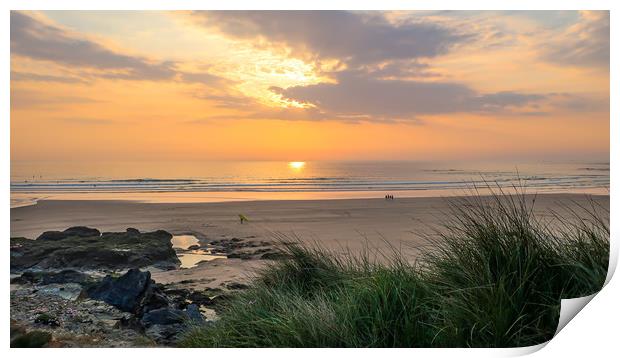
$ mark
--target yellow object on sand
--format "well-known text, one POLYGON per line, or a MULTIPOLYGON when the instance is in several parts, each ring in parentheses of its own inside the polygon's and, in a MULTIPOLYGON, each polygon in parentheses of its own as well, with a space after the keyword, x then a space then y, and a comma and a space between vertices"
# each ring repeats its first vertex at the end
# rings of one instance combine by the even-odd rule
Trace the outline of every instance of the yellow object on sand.
POLYGON ((242 224, 245 222, 249 221, 249 219, 245 216, 242 214, 238 214, 240 221, 241 225, 242 224))

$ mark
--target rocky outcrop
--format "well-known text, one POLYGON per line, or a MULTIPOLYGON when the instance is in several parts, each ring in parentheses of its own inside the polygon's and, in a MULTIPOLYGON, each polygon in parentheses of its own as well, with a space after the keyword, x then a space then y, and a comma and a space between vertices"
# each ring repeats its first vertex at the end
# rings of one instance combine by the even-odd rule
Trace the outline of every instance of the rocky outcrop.
POLYGON ((99 230, 81 227, 73 227, 62 232, 44 233, 36 241, 23 238, 11 238, 11 272, 33 269, 41 270, 74 268, 81 269, 106 269, 113 270, 151 266, 169 269, 176 268, 180 263, 171 244, 172 234, 162 230, 146 233, 141 233, 133 228, 125 232, 99 234, 99 230))
POLYGON ((142 272, 137 269, 131 269, 126 273, 119 277, 107 276, 100 282, 85 289, 83 293, 86 297, 97 300, 103 301, 123 311, 132 313, 137 315, 141 315, 146 311, 170 306, 168 298, 162 292, 160 288, 156 286, 150 275, 149 271, 142 272))
POLYGON ((90 276, 82 272, 74 270, 63 270, 58 272, 28 271, 24 272, 19 276, 11 279, 11 284, 35 284, 39 285, 60 284, 73 283, 84 284, 92 280, 90 276))
POLYGON ((36 240, 52 240, 50 241, 62 240, 71 237, 89 237, 100 236, 99 230, 82 226, 78 226, 74 227, 71 227, 63 231, 47 231, 41 234, 36 240))
POLYGON ((173 344, 179 335, 191 324, 204 324, 204 319, 199 310, 198 306, 194 304, 186 305, 173 302, 151 278, 150 272, 133 269, 120 277, 106 276, 101 282, 86 289, 83 293, 83 297, 103 301, 123 311, 134 314, 131 318, 123 321, 125 326, 142 330, 147 335, 159 343, 168 345, 173 344))

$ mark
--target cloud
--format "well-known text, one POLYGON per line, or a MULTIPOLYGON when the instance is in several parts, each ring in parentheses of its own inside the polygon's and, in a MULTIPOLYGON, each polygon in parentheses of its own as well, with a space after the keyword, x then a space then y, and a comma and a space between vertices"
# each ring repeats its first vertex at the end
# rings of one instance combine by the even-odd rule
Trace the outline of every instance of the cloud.
POLYGON ((610 54, 610 16, 609 11, 582 11, 578 22, 570 27, 556 39, 544 43, 544 48, 543 57, 548 61, 567 65, 580 66, 601 66, 609 68, 610 54))
POLYGON ((224 120, 244 120, 248 119, 259 120, 264 120, 311 121, 315 121, 327 119, 324 113, 314 108, 271 108, 263 106, 257 106, 255 107, 249 108, 251 111, 239 114, 225 114, 209 116, 204 117, 187 121, 186 123, 197 124, 207 124, 224 120))
POLYGON ((185 72, 181 74, 181 80, 185 82, 192 83, 199 83, 207 85, 211 85, 220 84, 224 81, 228 82, 230 80, 225 80, 224 78, 209 73, 185 72))
POLYGON ((308 52, 321 59, 337 59, 353 66, 378 63, 387 61, 433 57, 447 52, 452 46, 470 39, 472 35, 463 33, 436 23, 409 20, 391 24, 382 14, 356 13, 344 11, 194 11, 191 16, 201 25, 212 28, 235 38, 246 39, 264 38, 272 43, 283 44, 297 51, 308 52))
POLYGON ((527 94, 509 91, 484 94, 479 93, 463 84, 448 82, 431 82, 378 79, 356 71, 344 71, 336 74, 337 83, 322 83, 314 85, 283 88, 274 87, 270 89, 288 99, 310 104, 326 112, 339 116, 367 116, 374 119, 387 120, 411 119, 421 115, 468 112, 487 113, 496 113, 509 112, 514 109, 531 105, 545 99, 546 95, 536 94, 527 94))
POLYGON ((107 48, 96 42, 73 34, 59 27, 44 22, 24 13, 16 11, 11 11, 11 53, 31 58, 36 60, 49 61, 66 66, 88 68, 105 71, 99 76, 107 78, 141 80, 160 80, 169 79, 175 76, 174 63, 169 61, 165 62, 154 62, 142 57, 127 55, 107 48))
POLYGON ((54 82, 71 84, 76 83, 85 83, 88 82, 84 79, 76 77, 63 76, 49 75, 45 75, 33 73, 12 71, 10 77, 11 81, 19 81, 42 82, 54 82))
POLYGON ((51 110, 61 107, 66 104, 82 104, 97 103, 101 101, 90 98, 78 96, 56 95, 51 95, 48 93, 38 91, 10 88, 10 104, 11 110, 24 109, 38 109, 51 110))
POLYGON ((378 66, 374 66, 366 69, 372 77, 383 79, 408 79, 438 77, 443 77, 440 73, 432 70, 430 65, 426 63, 422 63, 418 61, 394 61, 385 63, 378 66))

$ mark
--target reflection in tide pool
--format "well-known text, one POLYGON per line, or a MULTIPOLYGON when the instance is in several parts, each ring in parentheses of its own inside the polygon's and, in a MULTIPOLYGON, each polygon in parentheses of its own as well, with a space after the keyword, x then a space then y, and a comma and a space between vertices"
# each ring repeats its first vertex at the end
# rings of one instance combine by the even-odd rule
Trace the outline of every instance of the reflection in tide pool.
POLYGON ((181 262, 181 268, 191 268, 197 266, 197 264, 203 261, 211 261, 217 259, 225 259, 227 256, 205 254, 186 253, 188 254, 179 254, 178 256, 181 262))
POLYGON ((173 235, 172 240, 173 248, 177 248, 186 250, 191 246, 199 244, 199 242, 197 238, 193 235, 173 235))
MULTIPOLYGON (((178 253, 177 256, 181 262, 181 268, 191 268, 197 266, 200 262, 207 261, 211 261, 217 259, 224 259, 228 257, 224 256, 211 254, 210 250, 204 249, 196 249, 181 253, 178 253)), ((180 250, 187 250, 194 245, 199 245, 199 240, 193 235, 174 235, 172 239, 173 248, 180 250)))

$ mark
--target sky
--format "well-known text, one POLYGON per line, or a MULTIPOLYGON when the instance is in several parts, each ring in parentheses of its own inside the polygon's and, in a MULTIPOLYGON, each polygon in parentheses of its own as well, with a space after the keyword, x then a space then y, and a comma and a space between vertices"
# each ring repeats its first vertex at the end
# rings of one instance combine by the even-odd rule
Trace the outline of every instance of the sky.
POLYGON ((11 11, 11 159, 16 161, 47 160, 95 161, 100 160, 400 160, 560 159, 609 160, 609 11, 425 11, 421 12, 271 11, 11 11))

